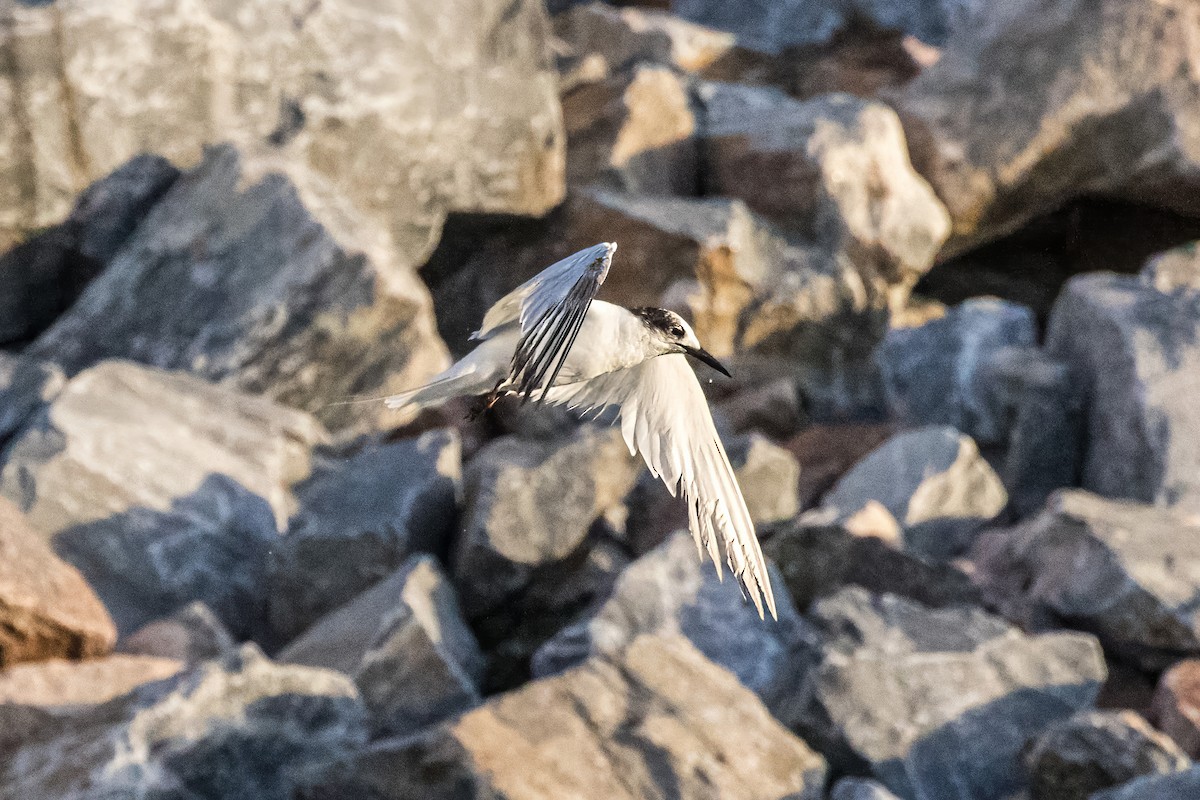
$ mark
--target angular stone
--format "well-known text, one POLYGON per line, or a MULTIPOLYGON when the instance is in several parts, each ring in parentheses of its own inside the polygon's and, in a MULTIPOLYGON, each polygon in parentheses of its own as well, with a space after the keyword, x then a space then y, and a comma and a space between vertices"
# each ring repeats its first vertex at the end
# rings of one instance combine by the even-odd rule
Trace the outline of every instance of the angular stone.
POLYGON ((867 771, 900 797, 955 797, 967 800, 1001 800, 1024 784, 1019 755, 1027 740, 1055 721, 1091 705, 1106 674, 1101 646, 1088 634, 1065 633, 1029 636, 979 609, 963 606, 934 610, 892 595, 873 595, 851 587, 817 603, 811 616, 829 634, 822 661, 809 674, 805 689, 807 700, 796 729, 830 758, 833 767, 861 774, 867 771))
POLYGON ((1141 279, 1161 292, 1168 293, 1182 289, 1193 290, 1200 290, 1200 253, 1197 249, 1197 242, 1192 242, 1156 256, 1147 263, 1141 273, 1141 279))
POLYGON ((868 454, 881 445, 896 432, 894 426, 883 424, 842 423, 810 425, 783 444, 796 458, 801 465, 799 488, 799 502, 802 509, 810 508, 835 485, 841 477, 868 454))
POLYGON ((139 655, 115 654, 83 661, 68 661, 56 658, 35 663, 23 664, 0 670, 0 702, 60 710, 81 706, 100 704, 126 694, 142 684, 171 677, 181 670, 185 664, 173 659, 139 655))
POLYGON ((681 639, 646 636, 610 658, 597 657, 566 673, 534 682, 501 696, 426 735, 381 743, 363 754, 311 796, 318 800, 352 796, 471 800, 500 797, 516 800, 546 800, 569 797, 591 800, 627 800, 666 796, 689 800, 718 797, 734 800, 773 800, 784 796, 801 800, 821 798, 826 774, 825 761, 773 719, 759 701, 724 670, 717 668, 681 639))
POLYGON ((461 474, 461 445, 457 433, 448 429, 427 432, 414 439, 364 445, 358 452, 337 452, 317 459, 313 476, 295 486, 299 510, 289 525, 288 535, 276 544, 271 553, 269 614, 273 631, 279 642, 287 642, 325 614, 344 604, 392 572, 415 552, 443 552, 454 521, 461 474))
POLYGON ((1162 669, 1182 656, 1200 654, 1200 568, 1200 521, 1191 516, 1140 504, 1112 501, 1078 490, 1056 493, 1040 515, 1015 528, 992 532, 980 539, 971 555, 984 596, 1007 617, 1035 630, 1063 626, 1094 632, 1109 650, 1150 670, 1162 669))
POLYGON ((331 400, 359 392, 388 393, 384 387, 401 388, 416 384, 445 366, 445 353, 436 335, 428 293, 413 272, 344 247, 309 211, 291 183, 274 173, 246 187, 240 154, 229 145, 208 149, 202 164, 177 179, 78 302, 28 349, 28 354, 60 364, 71 375, 106 358, 128 359, 165 369, 182 370, 293 406, 321 412, 327 420, 347 425, 359 413, 381 418, 383 412, 363 404, 326 407, 331 400))
POLYGON ((116 639, 116 629, 107 611, 77 570, 59 559, 8 500, 0 497, 0 667, 50 658, 84 658, 102 655, 111 649, 116 639))
POLYGON ((1200 659, 1187 659, 1172 665, 1160 678, 1153 697, 1152 718, 1160 729, 1169 736, 1192 758, 1200 757, 1200 659))
POLYGON ((823 500, 825 506, 835 509, 843 518, 851 516, 872 499, 880 503, 903 525, 905 548, 935 558, 948 558, 968 548, 981 527, 1002 511, 1008 498, 1002 484, 972 440, 949 427, 929 426, 896 435, 870 454, 841 478, 823 500))
POLYGON ((1101 495, 1165 504, 1179 504, 1191 510, 1200 510, 1200 439, 1194 433, 1200 429, 1200 405, 1191 401, 1200 389, 1200 292, 1162 293, 1131 276, 1096 274, 1078 276, 1067 283, 1052 312, 1046 347, 1052 357, 1066 364, 1082 398, 1083 425, 1086 435, 1080 486, 1101 495))
POLYGON ((1167 775, 1143 776, 1123 785, 1093 794, 1089 800, 1191 800, 1200 794, 1200 766, 1195 766, 1185 771, 1167 775))
POLYGON ((1030 348, 1036 344, 1035 318, 1030 308, 996 299, 975 299, 957 305, 941 317, 916 327, 896 328, 888 332, 877 353, 891 414, 911 425, 934 424, 953 426, 982 444, 1003 444, 1014 425, 1019 397, 1011 393, 996 373, 995 362, 1004 356, 1006 348, 1030 348))
POLYGON ((366 743, 365 713, 349 679, 330 671, 272 664, 250 644, 223 660, 207 662, 172 679, 145 685, 119 699, 69 715, 54 723, 37 725, 17 742, 4 741, 0 759, 0 798, 58 800, 87 797, 254 798, 261 800, 290 800, 295 785, 324 762, 345 758, 366 743))
POLYGON ((473 634, 462 620, 454 593, 431 556, 414 556, 395 573, 317 623, 279 655, 280 661, 336 669, 353 677, 372 716, 375 735, 404 735, 478 705, 485 661, 473 634))
POLYGON ((1169 208, 1195 217, 1200 207, 1200 127, 1193 112, 1200 76, 1192 66, 1199 55, 1195 32, 1200 24, 1200 10, 1188 0, 1020 0, 1014 3, 978 3, 973 19, 948 40, 941 59, 909 84, 896 99, 913 145, 914 159, 949 208, 955 227, 946 251, 956 253, 1013 231, 1032 218, 1060 208, 1073 198, 1096 195, 1169 208))
POLYGON ((261 398, 243 396, 193 378, 114 360, 76 375, 50 405, 41 410, 11 445, 0 476, 0 492, 15 502, 60 555, 82 571, 124 634, 191 601, 202 600, 238 635, 247 636, 264 615, 266 557, 293 505, 289 485, 309 472, 310 448, 326 436, 314 419, 261 398))
POLYGON ((1088 800, 1094 792, 1127 782, 1139 776, 1176 773, 1191 767, 1191 761, 1170 738, 1155 730, 1139 715, 1130 711, 1083 712, 1053 724, 1040 734, 1025 759, 1030 775, 1032 800, 1088 800))
MULTIPOLYGON (((683 636, 710 660, 733 673, 747 688, 752 689, 777 716, 787 722, 785 713, 815 644, 815 634, 782 592, 777 595, 779 621, 760 621, 753 606, 746 602, 733 579, 720 580, 709 562, 700 559, 690 533, 680 531, 649 553, 630 564, 619 577, 609 598, 592 614, 560 631, 535 653, 530 667, 534 677, 544 677, 577 665, 594 655, 613 656, 641 635, 683 636)), ((779 573, 771 568, 772 577, 778 586, 779 573)))
POLYGON ((843 778, 834 785, 830 795, 830 800, 899 800, 880 783, 869 779, 854 778, 843 778))
POLYGON ((20 430, 35 411, 54 399, 66 383, 65 376, 57 366, 28 358, 0 354, 0 451, 4 448, 10 438, 20 430))
POLYGON ((806 426, 807 417, 794 381, 789 376, 781 376, 767 382, 738 388, 730 397, 712 400, 713 411, 725 419, 728 429, 741 433, 757 431, 777 441, 789 439, 806 426))
POLYGON ((152 656, 170 659, 189 665, 226 655, 236 647, 233 637, 208 607, 200 602, 193 602, 168 617, 150 622, 122 639, 117 645, 120 653, 152 656))

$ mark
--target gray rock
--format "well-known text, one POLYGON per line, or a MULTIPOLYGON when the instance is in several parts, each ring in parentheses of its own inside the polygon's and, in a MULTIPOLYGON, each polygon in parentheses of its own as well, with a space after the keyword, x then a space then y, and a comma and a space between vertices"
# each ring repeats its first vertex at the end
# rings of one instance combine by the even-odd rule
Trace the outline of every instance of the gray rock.
POLYGON ((478 705, 485 661, 473 634, 462 620, 454 592, 431 556, 414 556, 395 573, 342 607, 327 615, 279 654, 280 661, 341 670, 353 678, 372 717, 375 735, 404 735, 478 705))
POLYGON ((942 317, 918 326, 890 330, 877 352, 889 407, 893 415, 912 425, 935 424, 952 426, 984 445, 1005 443, 1015 420, 1017 399, 998 378, 993 364, 1009 348, 1031 348, 1036 342, 1034 313, 1024 306, 993 299, 974 299, 953 307, 942 317))
POLYGON ((172 659, 185 664, 193 664, 227 655, 236 647, 235 641, 220 619, 202 602, 193 602, 181 608, 168 617, 150 622, 119 641, 117 649, 120 653, 143 655, 172 659))
POLYGON ((830 795, 830 800, 899 800, 880 783, 869 779, 854 778, 843 778, 834 785, 830 795))
POLYGON ((1200 523, 1192 516, 1140 504, 1112 501, 1079 491, 1063 491, 1053 497, 1042 514, 1013 529, 992 532, 980 539, 972 553, 977 578, 987 597, 1004 615, 1036 630, 1064 626, 1094 632, 1110 650, 1151 670, 1160 670, 1184 655, 1200 653, 1200 570, 1200 523))
POLYGON ((272 664, 250 644, 225 659, 206 663, 176 677, 142 686, 114 701, 36 726, 17 743, 4 742, 5 751, 0 758, 0 799, 82 800, 86 798, 151 797, 173 800, 204 798, 231 800, 290 800, 293 787, 321 763, 345 757, 366 743, 365 713, 350 680, 331 671, 272 664))
POLYGON ((53 365, 27 358, 0 354, 0 460, 3 460, 3 450, 11 437, 18 432, 35 411, 54 399, 66 383, 65 377, 60 369, 53 365))
MULTIPOLYGON (((760 620, 753 606, 744 600, 734 580, 720 580, 707 558, 701 561, 690 533, 680 531, 654 550, 631 563, 618 578, 611 596, 591 615, 559 632, 535 653, 530 667, 534 677, 543 677, 577 665, 596 654, 612 656, 642 634, 682 635, 710 660, 730 671, 748 688, 754 691, 777 716, 787 722, 786 713, 816 642, 815 633, 796 611, 785 592, 777 593, 779 621, 760 620)), ((772 568, 772 577, 778 587, 781 576, 772 568)))
POLYGON ((1046 347, 1052 357, 1067 364, 1082 398, 1085 445, 1080 486, 1101 495, 1165 504, 1177 504, 1200 511, 1200 440, 1194 433, 1200 429, 1200 405, 1191 401, 1200 388, 1200 292, 1162 293, 1131 276, 1096 274, 1077 276, 1068 283, 1056 303, 1050 323, 1046 347))
POLYGON ((596 657, 577 668, 491 699, 483 706, 424 735, 378 743, 307 795, 317 800, 351 797, 477 800, 500 797, 512 800, 546 800, 568 797, 611 800, 640 800, 647 797, 724 798, 731 800, 816 800, 822 796, 826 774, 825 761, 771 717, 762 704, 727 672, 713 665, 682 639, 645 636, 612 657, 596 657))
POLYGON ((73 303, 83 289, 108 263, 154 204, 167 191, 180 172, 162 157, 139 155, 84 190, 65 221, 31 238, 0 257, 0 344, 30 340, 40 333, 73 303))
POLYGON ((435 333, 428 293, 412 272, 344 248, 310 212, 291 183, 275 173, 252 183, 235 148, 220 146, 208 150, 201 164, 178 179, 70 310, 28 349, 28 355, 58 363, 70 375, 109 357, 128 359, 165 369, 182 370, 256 394, 266 394, 289 405, 320 411, 327 420, 347 425, 357 414, 380 415, 376 407, 359 404, 327 407, 329 401, 349 394, 412 386, 445 366, 445 353, 435 333))
POLYGON ((293 506, 289 485, 309 471, 311 447, 326 436, 312 417, 263 399, 240 395, 184 375, 167 373, 125 362, 105 362, 74 377, 51 404, 42 409, 11 444, 0 477, 0 492, 15 502, 61 556, 81 570, 106 605, 124 634, 193 600, 202 600, 239 636, 250 635, 263 617, 267 555, 293 506))
POLYGON ((461 445, 457 433, 450 429, 429 431, 416 438, 380 444, 367 442, 358 452, 326 454, 317 458, 312 476, 294 486, 299 510, 289 524, 288 533, 271 551, 269 619, 277 640, 286 643, 326 613, 344 604, 392 572, 415 552, 444 552, 455 518, 461 471, 461 445))
POLYGON ((873 500, 882 504, 903 526, 905 547, 934 558, 946 558, 960 553, 969 546, 981 527, 1003 510, 1007 499, 1005 489, 972 440, 949 427, 930 426, 896 435, 875 450, 842 477, 822 501, 825 506, 834 509, 844 518, 852 515, 873 500))
POLYGON ((1197 250, 1197 242, 1191 242, 1163 253, 1151 259, 1142 269, 1141 276, 1143 281, 1164 294, 1180 290, 1193 290, 1200 289, 1200 254, 1197 250))
POLYGON ((1176 773, 1191 767, 1191 761, 1170 738, 1156 731, 1139 715, 1130 711, 1084 712, 1049 726, 1036 740, 1026 758, 1033 800, 1088 800, 1094 792, 1127 782, 1139 776, 1176 773))
POLYGON ((1070 633, 1029 636, 977 608, 959 607, 934 610, 892 595, 874 596, 853 587, 817 603, 811 617, 829 633, 822 660, 809 674, 805 687, 806 701, 796 729, 830 758, 833 767, 861 774, 866 771, 901 798, 954 797, 969 800, 1000 800, 1024 784, 1019 755, 1026 741, 1057 720, 1091 705, 1107 672, 1099 644, 1090 635, 1070 633))
POLYGON ((1089 800, 1191 800, 1200 794, 1200 766, 1196 766, 1184 771, 1169 775, 1143 776, 1121 786, 1094 793, 1089 800))

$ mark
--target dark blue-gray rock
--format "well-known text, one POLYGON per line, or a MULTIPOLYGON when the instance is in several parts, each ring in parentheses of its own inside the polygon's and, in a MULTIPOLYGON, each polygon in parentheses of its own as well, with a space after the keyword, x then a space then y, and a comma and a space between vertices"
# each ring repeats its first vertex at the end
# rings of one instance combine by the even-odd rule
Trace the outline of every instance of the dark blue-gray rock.
MULTIPOLYGON (((367 742, 366 714, 350 680, 332 671, 271 663, 252 644, 222 659, 210 661, 174 677, 147 684, 105 704, 49 719, 25 731, 19 740, 0 739, 0 798, 7 800, 154 797, 163 800, 291 800, 293 787, 326 762, 347 758, 367 742)), ((2 712, 5 719, 14 710, 10 706, 2 712)))
POLYGON ((1200 795, 1200 766, 1196 766, 1184 771, 1169 775, 1143 776, 1121 786, 1098 792, 1092 795, 1088 800, 1192 800, 1200 795))
POLYGON ((1166 293, 1184 290, 1200 290, 1200 250, 1197 246, 1198 242, 1191 242, 1160 254, 1148 261, 1142 270, 1140 276, 1143 281, 1161 292, 1166 293))
POLYGON ((849 518, 872 501, 882 504, 903 527, 905 548, 929 557, 943 559, 959 554, 968 548, 981 528, 1003 510, 1008 499, 1003 484, 979 451, 973 440, 950 427, 929 426, 897 434, 867 456, 842 477, 821 502, 824 507, 835 510, 842 519, 849 518))
POLYGON ((1032 800, 1087 800, 1097 791, 1122 784, 1140 776, 1177 773, 1189 768, 1192 762, 1169 737, 1157 731, 1142 717, 1131 711, 1094 711, 1081 713, 1052 725, 1039 735, 1025 758, 1030 778, 1032 800))
POLYGON ((374 735, 405 735, 478 705, 485 663, 477 641, 462 619, 454 591, 431 556, 421 555, 412 558, 393 574, 342 607, 325 616, 278 655, 282 662, 337 669, 353 678, 372 717, 374 735))
MULTIPOLYGON (((593 613, 559 632, 535 652, 530 669, 535 678, 550 675, 578 665, 593 655, 614 655, 642 634, 683 636, 710 660, 733 673, 748 688, 754 691, 776 716, 784 720, 807 664, 812 660, 817 638, 810 625, 797 613, 785 591, 777 593, 778 621, 760 620, 753 606, 745 600, 732 577, 720 580, 708 559, 701 560, 690 534, 681 530, 655 549, 632 563, 619 576, 610 597, 593 613)), ((768 567, 775 586, 782 584, 779 572, 768 567)))
POLYGON ((417 438, 384 443, 368 441, 355 451, 318 454, 312 476, 294 486, 299 509, 289 524, 288 534, 272 550, 270 565, 270 624, 278 641, 287 642, 325 614, 342 605, 393 572, 416 552, 445 552, 456 516, 456 499, 461 477, 461 446, 457 432, 449 429, 428 431, 417 438))
POLYGON ((807 674, 801 711, 795 729, 829 758, 833 767, 857 774, 869 773, 903 799, 954 797, 963 800, 998 800, 1018 790, 1025 781, 1019 757, 1026 741, 1052 723, 1090 706, 1107 674, 1099 643, 1088 634, 1064 633, 1030 636, 978 608, 964 606, 933 609, 893 595, 872 595, 861 589, 849 588, 818 602, 809 615, 827 634, 821 661, 807 674))
POLYGON ((328 404, 349 394, 382 393, 418 384, 445 365, 445 351, 436 334, 428 292, 413 272, 385 260, 365 236, 340 240, 308 209, 294 185, 277 173, 257 178, 245 172, 238 150, 226 144, 206 150, 203 162, 177 179, 69 311, 27 349, 29 355, 54 362, 72 375, 104 359, 129 359, 164 369, 179 370, 322 414, 327 421, 382 420, 379 404, 328 404))
POLYGON ((989 532, 978 541, 971 555, 976 577, 989 603, 1025 627, 1039 630, 1066 627, 1090 631, 1099 637, 1107 649, 1150 670, 1160 670, 1182 657, 1200 653, 1200 527, 1196 516, 1142 504, 1114 501, 1076 490, 1055 494, 1041 514, 1014 528, 989 532))
POLYGON ((19 432, 29 418, 44 405, 54 399, 66 383, 65 377, 60 369, 51 364, 28 358, 0 353, 0 462, 6 444, 11 437, 19 432))
POLYGON ((1012 428, 1019 399, 996 373, 995 364, 1007 348, 1029 348, 1036 343, 1035 319, 1031 308, 995 299, 974 299, 949 309, 945 315, 915 327, 891 329, 876 352, 891 413, 911 425, 936 424, 952 426, 984 445, 1005 443, 1012 428))
POLYGON ((73 303, 89 282, 105 267, 150 209, 178 177, 180 171, 163 158, 151 155, 139 155, 84 190, 75 201, 74 207, 63 222, 27 240, 0 257, 0 345, 30 340, 39 334, 73 303))
POLYGON ((1192 401, 1200 389, 1200 291, 1162 292, 1132 276, 1090 274, 1078 276, 1067 283, 1052 312, 1046 346, 1051 356, 1067 365, 1082 397, 1085 438, 1079 486, 1105 496, 1200 509, 1200 404, 1192 401))
POLYGON ((873 780, 861 778, 843 778, 834 785, 831 791, 829 800, 898 800, 894 794, 881 784, 873 780))
POLYGON ((0 492, 16 503, 61 556, 81 570, 108 608, 123 635, 194 600, 203 600, 236 635, 244 637, 260 632, 265 609, 267 557, 294 506, 290 484, 309 473, 311 448, 327 437, 315 419, 262 398, 242 395, 195 378, 112 360, 76 375, 49 405, 42 408, 10 444, 0 476, 0 492))
POLYGON ((727 798, 731 800, 820 800, 827 774, 825 760, 773 718, 760 701, 729 673, 711 663, 683 639, 643 635, 613 657, 593 657, 579 667, 494 697, 482 706, 423 735, 377 743, 305 794, 313 800, 365 797, 381 800, 482 800, 502 797, 508 800, 643 800, 647 798, 727 798))
POLYGON ((234 639, 221 621, 204 603, 197 601, 181 608, 169 616, 146 624, 118 642, 117 650, 122 653, 143 655, 172 659, 189 665, 226 655, 236 647, 234 639))

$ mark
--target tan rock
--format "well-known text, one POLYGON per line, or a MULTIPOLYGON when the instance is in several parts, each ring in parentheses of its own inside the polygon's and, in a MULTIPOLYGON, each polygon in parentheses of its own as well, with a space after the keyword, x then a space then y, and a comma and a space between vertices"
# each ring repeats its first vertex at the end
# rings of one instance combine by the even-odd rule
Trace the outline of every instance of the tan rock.
POLYGON ((116 629, 105 608, 76 569, 58 558, 35 529, 27 523, 15 506, 6 499, 0 497, 0 666, 55 657, 76 658, 102 655, 111 649, 116 639, 116 629))
POLYGON ((576 6, 554 17, 555 33, 573 49, 575 55, 596 54, 602 57, 610 68, 619 69, 633 63, 646 62, 670 66, 689 72, 703 71, 737 50, 735 35, 688 21, 662 10, 632 7, 618 8, 596 2, 576 6))
POLYGON ((11 667, 0 672, 0 702, 51 708, 99 704, 125 694, 140 685, 172 676, 183 668, 182 662, 150 656, 115 654, 107 657, 78 662, 57 659, 11 667))

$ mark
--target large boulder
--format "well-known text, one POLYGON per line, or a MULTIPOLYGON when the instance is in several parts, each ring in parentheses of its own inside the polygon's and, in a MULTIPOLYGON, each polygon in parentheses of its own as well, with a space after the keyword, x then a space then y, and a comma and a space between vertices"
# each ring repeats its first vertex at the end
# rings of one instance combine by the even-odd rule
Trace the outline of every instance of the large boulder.
POLYGON ((57 557, 40 534, 29 525, 9 500, 0 497, 0 667, 53 657, 84 658, 102 655, 111 649, 116 639, 116 629, 107 611, 77 570, 57 557))
POLYGON ((359 796, 391 800, 419 797, 429 800, 479 800, 502 797, 512 800, 547 800, 569 797, 585 800, 639 800, 646 797, 670 797, 688 800, 717 797, 733 800, 816 800, 824 795, 825 761, 776 721, 750 692, 681 639, 646 636, 611 657, 595 657, 569 672, 528 684, 422 736, 384 742, 368 750, 310 796, 320 800, 359 796))
POLYGON ((1193 112, 1200 76, 1193 67, 1200 52, 1195 33, 1200 24, 1200 9, 1187 0, 1019 0, 1009 3, 980 3, 969 25, 960 26, 948 40, 940 60, 913 81, 895 98, 914 149, 914 160, 950 210, 954 225, 947 252, 958 252, 1013 231, 1033 217, 1056 210, 1073 198, 1089 195, 1146 203, 1193 215, 1200 213, 1200 126, 1193 112))
POLYGON ((316 456, 312 475, 294 486, 298 510, 288 525, 288 534, 272 548, 269 566, 269 615, 274 638, 281 643, 290 640, 326 613, 338 608, 394 571, 416 552, 444 552, 456 515, 456 500, 461 478, 461 443, 453 429, 430 430, 417 438, 388 442, 367 442, 355 450, 336 450, 316 456))
MULTIPOLYGON (((273 664, 250 644, 224 659, 208 662, 170 679, 147 684, 113 701, 55 719, 44 719, 18 740, 0 739, 0 799, 74 800, 103 797, 152 797, 173 800, 204 798, 291 800, 293 787, 321 763, 349 756, 365 743, 367 733, 362 705, 349 679, 331 671, 273 664)), ((19 709, 0 709, 0 715, 10 715, 19 709)))
POLYGON ((963 800, 998 800, 1015 792, 1025 782, 1019 756, 1027 740, 1052 723, 1091 705, 1107 672, 1099 644, 1088 634, 1067 633, 1029 636, 978 608, 962 606, 935 610, 892 595, 871 595, 861 589, 849 588, 816 604, 811 616, 828 633, 824 655, 806 680, 805 703, 796 729, 831 759, 832 767, 857 773, 868 772, 903 799, 954 797, 963 800))
POLYGON ((309 473, 311 448, 327 436, 313 418, 262 398, 244 396, 191 377, 116 361, 103 363, 74 377, 51 404, 38 411, 10 446, 0 476, 0 492, 22 508, 29 521, 63 558, 79 568, 105 603, 123 634, 192 601, 203 600, 237 635, 250 635, 265 611, 267 557, 295 504, 289 486, 309 473))
POLYGON ((451 0, 432 15, 421 0, 385 4, 340 0, 300 8, 281 0, 246 5, 237 1, 185 6, 166 0, 69 1, 52 5, 20 4, 7 10, 8 64, 1 87, 0 230, 10 235, 59 222, 79 190, 141 151, 153 151, 186 166, 198 161, 203 146, 226 140, 269 157, 304 189, 305 201, 327 225, 326 212, 369 216, 388 230, 410 267, 422 262, 446 210, 538 214, 558 203, 563 189, 563 135, 548 47, 549 26, 541 0, 451 0))
POLYGON ((255 180, 243 175, 243 162, 235 148, 224 146, 208 149, 201 164, 178 178, 73 307, 28 348, 27 355, 52 361, 72 375, 106 358, 128 359, 165 369, 182 370, 250 392, 266 394, 289 405, 320 412, 328 420, 345 424, 357 414, 378 418, 384 413, 379 406, 353 405, 328 406, 329 401, 356 392, 408 388, 444 367, 446 354, 436 334, 428 293, 413 272, 387 258, 386 249, 372 248, 368 236, 348 238, 369 253, 346 249, 309 210, 291 183, 277 173, 255 180))
POLYGON ((1136 503, 1112 501, 1079 490, 1056 493, 1042 513, 1015 528, 991 532, 978 541, 971 557, 986 598, 1011 619, 1036 630, 1064 626, 1096 633, 1108 649, 1149 669, 1161 669, 1182 656, 1200 654, 1200 574, 1190 567, 1200 556, 1200 522, 1193 516, 1136 503))

